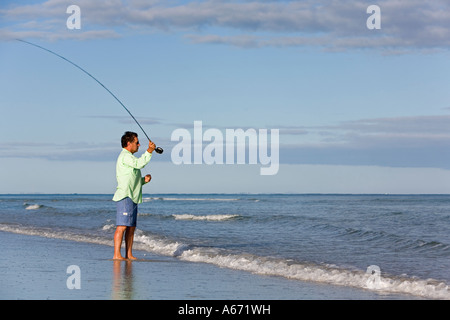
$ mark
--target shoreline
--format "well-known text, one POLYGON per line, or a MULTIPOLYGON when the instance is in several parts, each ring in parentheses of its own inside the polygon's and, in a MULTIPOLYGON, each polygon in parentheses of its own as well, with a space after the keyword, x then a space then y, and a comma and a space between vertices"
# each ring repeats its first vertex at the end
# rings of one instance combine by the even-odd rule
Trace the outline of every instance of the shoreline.
POLYGON ((135 300, 367 300, 422 299, 418 297, 406 295, 385 294, 348 287, 284 279, 279 277, 258 275, 239 270, 227 269, 204 263, 186 262, 173 257, 162 256, 140 250, 134 250, 134 254, 141 260, 135 261, 112 261, 113 250, 111 246, 13 233, 0 231, 1 238, 6 249, 0 267, 0 281, 2 285, 0 292, 0 299, 5 300, 23 299, 28 300, 110 300, 114 299, 135 300), (79 289, 69 289, 70 284, 75 284, 76 272, 67 269, 71 266, 79 267, 79 289))

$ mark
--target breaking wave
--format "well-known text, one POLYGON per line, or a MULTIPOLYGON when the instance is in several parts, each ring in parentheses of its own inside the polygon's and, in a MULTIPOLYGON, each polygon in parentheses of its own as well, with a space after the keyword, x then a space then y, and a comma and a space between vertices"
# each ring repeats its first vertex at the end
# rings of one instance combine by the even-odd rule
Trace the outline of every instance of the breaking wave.
POLYGON ((43 207, 43 205, 35 204, 30 205, 28 204, 24 204, 26 205, 25 209, 28 210, 35 210, 39 209, 43 207))
POLYGON ((173 214, 172 217, 173 217, 177 220, 188 220, 219 221, 224 221, 239 217, 239 215, 233 214, 225 214, 207 215, 203 215, 183 214, 173 214))
POLYGON ((235 198, 193 198, 173 197, 145 197, 144 199, 143 197, 143 202, 158 201, 156 200, 163 201, 226 201, 238 201, 241 199, 235 198))
POLYGON ((216 197, 218 198, 204 197, 181 197, 183 196, 177 197, 169 197, 166 196, 162 197, 143 197, 143 202, 160 201, 190 201, 197 202, 195 201, 218 202, 234 202, 238 201, 257 202, 261 201, 261 199, 251 198, 222 198, 216 197))
MULTIPOLYGON (((306 281, 353 287, 384 293, 407 294, 433 299, 450 299, 450 289, 447 283, 432 279, 422 279, 379 274, 377 278, 369 270, 353 270, 329 265, 260 256, 252 254, 241 253, 214 247, 200 247, 154 234, 147 233, 136 229, 135 238, 135 249, 167 256, 172 256, 184 261, 206 263, 215 265, 224 268, 234 269, 262 275, 277 276, 295 280, 306 281)), ((59 231, 46 228, 27 227, 16 225, 0 224, 0 231, 82 242, 113 246, 113 242, 110 234, 115 225, 109 224, 103 226, 101 230, 109 232, 97 235, 79 233, 75 231, 59 231)))

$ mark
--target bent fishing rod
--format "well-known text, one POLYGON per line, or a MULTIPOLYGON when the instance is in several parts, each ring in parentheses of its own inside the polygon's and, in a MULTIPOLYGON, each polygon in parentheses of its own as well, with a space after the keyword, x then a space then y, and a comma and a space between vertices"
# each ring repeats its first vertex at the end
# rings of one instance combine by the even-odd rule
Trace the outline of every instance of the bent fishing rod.
MULTIPOLYGON (((16 40, 33 46, 39 48, 52 54, 62 59, 71 64, 82 71, 94 80, 106 90, 111 96, 115 98, 115 99, 128 113, 136 123, 142 131, 149 141, 151 141, 151 140, 146 133, 135 117, 132 114, 126 106, 110 91, 107 87, 91 74, 81 67, 68 59, 50 50, 36 44, 20 39, 16 39, 16 40)), ((162 154, 164 150, 160 147, 158 147, 154 149, 158 154, 162 154)))

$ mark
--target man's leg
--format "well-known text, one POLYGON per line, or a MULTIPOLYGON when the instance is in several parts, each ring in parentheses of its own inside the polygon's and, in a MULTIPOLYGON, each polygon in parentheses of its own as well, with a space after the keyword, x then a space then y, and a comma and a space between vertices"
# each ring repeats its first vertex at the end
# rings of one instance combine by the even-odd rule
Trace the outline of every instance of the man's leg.
POLYGON ((123 236, 127 227, 125 226, 117 226, 114 237, 114 255, 113 259, 118 260, 124 260, 124 259, 121 254, 121 248, 123 236))
POLYGON ((136 260, 137 258, 132 255, 132 249, 134 238, 134 234, 136 227, 127 227, 126 230, 125 235, 126 253, 126 257, 127 259, 136 260))

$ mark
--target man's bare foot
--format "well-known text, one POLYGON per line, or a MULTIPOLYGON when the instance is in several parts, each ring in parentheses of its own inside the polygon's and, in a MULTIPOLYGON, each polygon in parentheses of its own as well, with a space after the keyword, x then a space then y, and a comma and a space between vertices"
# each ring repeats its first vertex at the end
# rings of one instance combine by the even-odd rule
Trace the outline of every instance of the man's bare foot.
POLYGON ((114 260, 127 260, 125 258, 121 256, 116 256, 118 257, 114 256, 113 259, 114 260))
POLYGON ((125 259, 132 260, 137 260, 137 258, 131 255, 132 256, 127 256, 127 258, 125 259))

